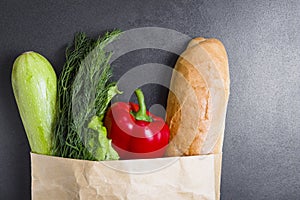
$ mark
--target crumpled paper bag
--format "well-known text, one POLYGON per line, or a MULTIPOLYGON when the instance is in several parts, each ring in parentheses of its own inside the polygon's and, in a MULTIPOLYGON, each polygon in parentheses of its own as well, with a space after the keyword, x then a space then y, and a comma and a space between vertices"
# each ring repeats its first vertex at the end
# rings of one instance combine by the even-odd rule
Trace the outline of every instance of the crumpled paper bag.
POLYGON ((152 159, 130 160, 106 161, 101 162, 71 159, 41 155, 31 153, 32 185, 32 200, 46 200, 81 199, 85 200, 106 199, 112 200, 116 199, 127 200, 150 200, 154 199, 173 200, 181 199, 214 200, 220 198, 220 188, 221 166, 222 154, 217 154, 182 157, 172 157, 152 159))

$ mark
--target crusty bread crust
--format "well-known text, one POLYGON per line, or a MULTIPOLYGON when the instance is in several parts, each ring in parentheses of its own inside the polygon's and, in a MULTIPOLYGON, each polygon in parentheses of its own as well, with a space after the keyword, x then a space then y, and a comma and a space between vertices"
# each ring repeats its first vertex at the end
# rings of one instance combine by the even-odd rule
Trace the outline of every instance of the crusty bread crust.
POLYGON ((228 61, 226 51, 222 43, 216 39, 207 39, 199 37, 191 40, 186 49, 179 58, 175 66, 171 81, 169 95, 167 105, 167 115, 166 120, 170 129, 170 142, 167 149, 166 156, 199 155, 205 153, 220 153, 222 149, 225 121, 225 116, 229 93, 229 76, 228 61), (209 152, 206 152, 208 146, 212 146, 209 152), (204 144, 208 141, 213 144, 204 144))

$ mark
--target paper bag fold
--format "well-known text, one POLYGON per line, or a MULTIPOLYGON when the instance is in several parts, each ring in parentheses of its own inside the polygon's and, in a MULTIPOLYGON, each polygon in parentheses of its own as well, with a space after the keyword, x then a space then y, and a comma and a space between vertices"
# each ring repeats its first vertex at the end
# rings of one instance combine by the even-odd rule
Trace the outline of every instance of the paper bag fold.
POLYGON ((31 152, 32 184, 32 200, 40 200, 74 199, 91 200, 98 199, 139 200, 143 200, 162 199, 166 200, 183 199, 212 200, 219 199, 220 195, 220 188, 221 166, 222 154, 216 154, 196 156, 136 160, 110 161, 104 161, 100 162, 70 159, 35 154, 31 152))

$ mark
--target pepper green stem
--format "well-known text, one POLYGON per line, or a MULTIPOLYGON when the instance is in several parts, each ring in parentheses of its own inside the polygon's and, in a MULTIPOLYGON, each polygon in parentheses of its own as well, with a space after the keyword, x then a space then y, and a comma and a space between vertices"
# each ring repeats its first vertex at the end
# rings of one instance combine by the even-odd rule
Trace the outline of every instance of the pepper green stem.
POLYGON ((138 100, 139 108, 138 112, 132 112, 132 115, 136 118, 134 119, 144 121, 151 122, 152 122, 152 118, 148 115, 147 116, 146 110, 147 112, 145 103, 144 98, 144 96, 142 90, 138 88, 138 89, 135 90, 135 94, 136 94, 138 100))

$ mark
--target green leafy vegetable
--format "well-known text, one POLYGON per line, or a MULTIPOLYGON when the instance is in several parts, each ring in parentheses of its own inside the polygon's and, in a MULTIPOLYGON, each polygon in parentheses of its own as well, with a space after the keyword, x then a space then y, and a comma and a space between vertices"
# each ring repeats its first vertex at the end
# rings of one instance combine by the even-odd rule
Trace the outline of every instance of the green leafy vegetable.
POLYGON ((95 160, 119 159, 118 155, 111 146, 111 142, 106 138, 106 130, 102 122, 103 116, 112 97, 119 92, 115 83, 109 83, 112 73, 109 62, 112 53, 106 52, 104 48, 113 41, 120 35, 120 31, 113 31, 96 40, 87 37, 84 33, 80 33, 75 36, 75 41, 73 47, 67 48, 66 55, 66 62, 58 81, 57 108, 58 112, 54 135, 54 144, 53 155, 78 159, 95 160))

